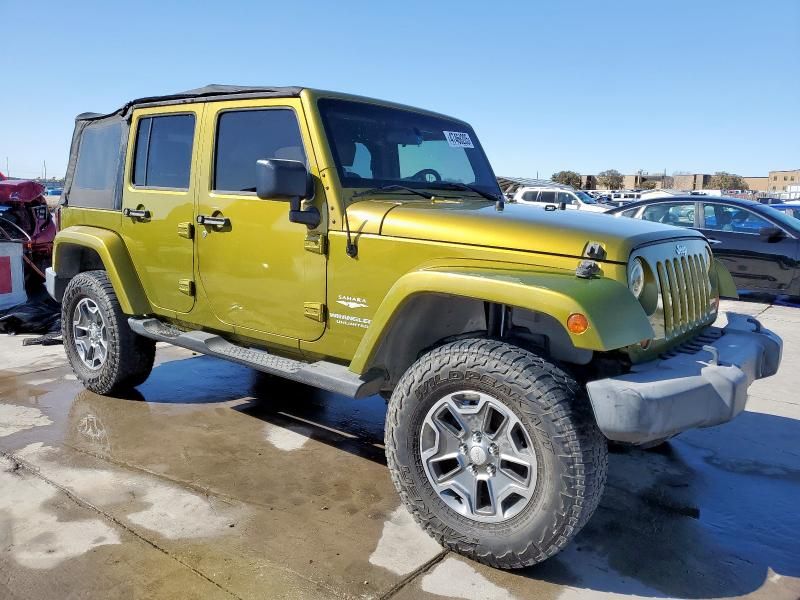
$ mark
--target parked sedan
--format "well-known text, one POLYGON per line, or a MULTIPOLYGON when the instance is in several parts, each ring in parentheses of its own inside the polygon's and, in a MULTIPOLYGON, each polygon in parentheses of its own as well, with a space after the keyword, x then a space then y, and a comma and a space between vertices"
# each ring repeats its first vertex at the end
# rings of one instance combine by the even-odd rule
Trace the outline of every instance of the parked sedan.
POLYGON ((717 258, 728 268, 739 290, 785 295, 800 298, 800 221, 767 205, 747 200, 722 197, 681 196, 640 201, 610 210, 607 214, 618 217, 631 217, 699 230, 707 237, 717 258))
POLYGON ((800 219, 800 202, 798 203, 789 203, 771 204, 770 208, 777 210, 791 217, 798 219, 800 219))

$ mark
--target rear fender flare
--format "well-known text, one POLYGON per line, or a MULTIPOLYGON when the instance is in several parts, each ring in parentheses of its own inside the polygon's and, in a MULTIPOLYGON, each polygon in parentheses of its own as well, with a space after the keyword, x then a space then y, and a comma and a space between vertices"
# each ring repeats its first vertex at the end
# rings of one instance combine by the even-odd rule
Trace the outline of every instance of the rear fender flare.
POLYGON ((73 226, 60 231, 55 238, 53 253, 53 269, 60 280, 69 280, 81 271, 79 250, 85 248, 93 250, 99 257, 114 289, 123 312, 132 315, 140 315, 152 312, 152 308, 147 298, 122 238, 113 231, 91 226, 73 226))

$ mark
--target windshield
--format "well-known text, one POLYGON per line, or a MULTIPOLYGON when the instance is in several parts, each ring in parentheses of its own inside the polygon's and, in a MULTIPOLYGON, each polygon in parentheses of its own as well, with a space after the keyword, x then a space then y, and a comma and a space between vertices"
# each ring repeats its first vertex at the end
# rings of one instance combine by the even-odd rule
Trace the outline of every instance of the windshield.
POLYGON ((595 204, 597 203, 596 199, 587 193, 582 191, 576 191, 575 193, 582 202, 588 204, 595 204))
POLYGON ((359 102, 331 99, 320 99, 318 105, 342 185, 346 188, 375 188, 394 185, 400 185, 416 189, 453 189, 452 183, 469 185, 489 194, 497 195, 501 193, 488 161, 471 127, 463 123, 425 114, 359 102))

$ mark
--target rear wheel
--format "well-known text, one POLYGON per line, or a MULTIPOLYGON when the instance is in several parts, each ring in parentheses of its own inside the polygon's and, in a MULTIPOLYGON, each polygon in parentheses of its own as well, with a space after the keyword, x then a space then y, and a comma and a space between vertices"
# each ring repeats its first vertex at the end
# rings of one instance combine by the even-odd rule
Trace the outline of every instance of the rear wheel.
POLYGON ((62 299, 62 332, 66 354, 75 374, 88 390, 101 394, 106 394, 137 386, 145 381, 151 372, 155 355, 155 341, 139 336, 132 332, 105 271, 88 271, 76 275, 69 283, 62 299))
POLYGON ((604 486, 607 466, 607 442, 595 425, 587 398, 573 379, 548 361, 512 345, 491 340, 473 339, 447 344, 421 357, 402 377, 390 401, 386 429, 386 453, 393 481, 414 518, 440 543, 475 560, 500 568, 517 568, 536 564, 560 551, 585 524, 597 506, 604 486))

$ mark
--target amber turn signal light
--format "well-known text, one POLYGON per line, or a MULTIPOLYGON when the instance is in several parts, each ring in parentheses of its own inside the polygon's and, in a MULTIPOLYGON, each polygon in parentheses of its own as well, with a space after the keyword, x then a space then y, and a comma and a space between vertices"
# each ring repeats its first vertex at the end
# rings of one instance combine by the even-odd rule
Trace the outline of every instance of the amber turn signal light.
POLYGON ((572 313, 567 320, 567 327, 570 332, 576 334, 581 334, 585 332, 589 326, 588 320, 585 315, 578 313, 572 313))

